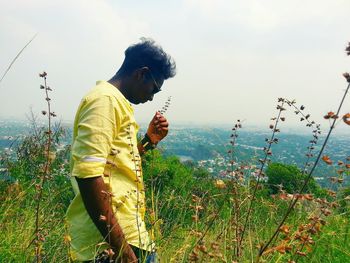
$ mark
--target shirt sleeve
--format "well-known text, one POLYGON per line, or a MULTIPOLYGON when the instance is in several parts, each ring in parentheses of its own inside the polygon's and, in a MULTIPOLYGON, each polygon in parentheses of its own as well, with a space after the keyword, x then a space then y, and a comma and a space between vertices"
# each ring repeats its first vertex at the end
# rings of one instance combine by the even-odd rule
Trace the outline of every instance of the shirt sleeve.
POLYGON ((104 170, 114 137, 115 138, 118 126, 117 119, 117 112, 115 98, 105 95, 94 98, 85 98, 83 101, 77 117, 77 130, 75 138, 73 142, 71 152, 73 161, 72 176, 80 178, 89 178, 103 175, 104 170))

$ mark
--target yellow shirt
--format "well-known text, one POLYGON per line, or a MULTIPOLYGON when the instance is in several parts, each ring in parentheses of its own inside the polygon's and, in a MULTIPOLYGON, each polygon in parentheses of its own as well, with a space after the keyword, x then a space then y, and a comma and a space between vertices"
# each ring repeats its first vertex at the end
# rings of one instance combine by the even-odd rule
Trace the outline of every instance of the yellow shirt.
POLYGON ((75 178, 88 178, 102 176, 106 185, 112 194, 111 201, 114 212, 118 222, 122 229, 129 244, 145 250, 151 250, 152 246, 144 221, 145 209, 145 197, 140 156, 137 147, 137 140, 136 136, 139 128, 135 121, 133 109, 128 101, 117 88, 105 81, 98 81, 96 86, 83 98, 80 104, 74 121, 73 140, 71 152, 71 178, 74 191, 76 195, 69 207, 66 215, 67 227, 71 242, 71 253, 72 259, 81 261, 94 259, 97 254, 108 247, 103 240, 102 236, 85 209, 75 178))

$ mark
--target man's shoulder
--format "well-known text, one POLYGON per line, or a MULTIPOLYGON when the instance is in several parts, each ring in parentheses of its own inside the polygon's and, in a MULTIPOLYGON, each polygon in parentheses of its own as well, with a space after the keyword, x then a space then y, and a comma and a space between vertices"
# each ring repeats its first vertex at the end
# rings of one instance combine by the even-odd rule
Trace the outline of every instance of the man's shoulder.
POLYGON ((116 102, 118 101, 123 103, 127 102, 126 98, 124 97, 118 89, 106 81, 97 81, 95 86, 93 87, 83 96, 83 100, 88 101, 104 98, 108 98, 116 102))
POLYGON ((89 89, 83 97, 83 99, 88 99, 86 100, 93 99, 103 97, 113 97, 114 95, 114 94, 113 90, 106 85, 105 82, 99 81, 98 81, 95 86, 89 89))

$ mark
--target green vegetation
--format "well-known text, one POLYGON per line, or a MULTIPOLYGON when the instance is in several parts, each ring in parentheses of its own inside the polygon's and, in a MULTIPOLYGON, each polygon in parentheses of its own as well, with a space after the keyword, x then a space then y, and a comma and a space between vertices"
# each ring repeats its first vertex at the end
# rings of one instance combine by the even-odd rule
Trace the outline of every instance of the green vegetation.
MULTIPOLYGON (((271 163, 266 170, 266 175, 268 179, 267 183, 272 194, 276 194, 280 188, 285 190, 288 193, 298 193, 307 177, 307 174, 301 172, 297 166, 293 165, 289 165, 281 163, 271 163)), ((322 191, 320 187, 318 186, 313 178, 311 178, 307 186, 304 191, 304 193, 311 193, 319 195, 322 191)))
MULTIPOLYGON (((158 251, 164 262, 231 262, 237 260, 237 232, 241 233, 248 207, 247 197, 256 184, 253 178, 248 177, 252 170, 241 170, 238 166, 234 168, 237 173, 242 172, 244 180, 239 183, 230 179, 219 179, 192 164, 183 164, 175 156, 165 157, 158 151, 153 151, 143 157, 143 168, 148 202, 147 220, 148 226, 158 246, 158 251), (237 201, 240 209, 236 209, 237 201), (235 211, 239 211, 238 218, 235 211), (235 227, 239 221, 239 228, 235 227)), ((45 130, 39 129, 23 140, 14 150, 16 154, 15 158, 2 155, 1 164, 8 169, 0 185, 1 192, 0 221, 1 226, 0 237, 0 262, 24 262, 31 261, 36 257, 31 243, 34 239, 35 227, 35 207, 37 195, 38 174, 40 174, 46 157, 44 153, 46 136, 45 130)), ((285 224, 272 248, 263 255, 259 262, 286 262, 290 260, 301 262, 348 262, 350 258, 349 225, 349 190, 344 189, 339 196, 341 207, 336 206, 337 199, 331 196, 327 196, 328 203, 335 203, 329 214, 324 209, 329 207, 319 201, 324 199, 301 200, 285 224), (298 235, 312 239, 303 243, 295 237, 298 235)), ((68 166, 69 148, 59 148, 59 140, 65 132, 57 126, 53 133, 54 142, 52 150, 50 175, 44 187, 40 212, 42 240, 41 252, 43 256, 43 262, 69 262, 69 239, 64 228, 64 214, 73 195, 70 185, 68 166)), ((292 193, 300 186, 303 176, 296 167, 279 163, 271 163, 266 170, 269 180, 267 186, 259 185, 256 196, 256 203, 248 222, 246 234, 239 252, 239 262, 256 261, 260 245, 270 237, 288 205, 287 199, 269 196, 269 191, 276 193, 278 189, 272 186, 282 183, 285 192, 292 193)), ((313 180, 306 192, 319 192, 319 188, 313 180)))

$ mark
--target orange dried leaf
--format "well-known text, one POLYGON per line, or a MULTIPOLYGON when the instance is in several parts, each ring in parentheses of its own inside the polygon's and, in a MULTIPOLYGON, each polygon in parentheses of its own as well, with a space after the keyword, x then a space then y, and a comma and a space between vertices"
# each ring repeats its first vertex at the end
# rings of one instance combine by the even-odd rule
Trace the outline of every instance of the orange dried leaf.
POLYGON ((279 231, 287 235, 287 233, 288 235, 290 231, 288 226, 286 225, 284 225, 280 227, 279 231))
POLYGON ((282 254, 284 254, 287 252, 285 251, 290 251, 291 249, 291 247, 285 244, 282 244, 277 246, 276 245, 275 250, 282 254))
POLYGON ((304 194, 304 199, 308 200, 309 201, 313 200, 313 195, 311 194, 304 194))
POLYGON ((322 157, 322 159, 326 164, 331 165, 333 163, 331 159, 330 160, 329 156, 325 155, 322 157))

